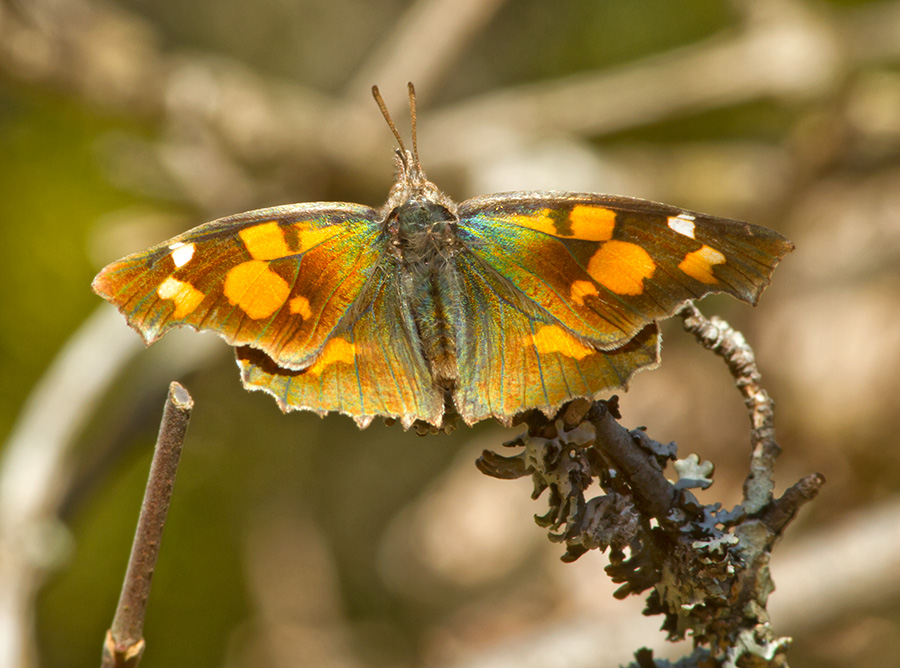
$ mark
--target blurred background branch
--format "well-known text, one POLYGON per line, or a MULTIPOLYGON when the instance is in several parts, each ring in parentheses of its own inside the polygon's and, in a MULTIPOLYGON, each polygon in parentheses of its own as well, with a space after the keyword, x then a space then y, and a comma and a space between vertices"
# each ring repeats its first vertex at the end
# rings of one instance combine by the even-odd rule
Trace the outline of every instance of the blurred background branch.
MULTIPOLYGON (((160 120, 164 126, 201 124, 236 157, 251 163, 304 153, 353 168, 382 172, 384 150, 389 141, 366 93, 373 82, 413 80, 425 101, 439 85, 441 72, 502 6, 502 1, 455 3, 427 0, 415 2, 340 96, 328 96, 304 86, 267 78, 234 61, 210 55, 164 51, 151 24, 112 5, 87 0, 39 1, 4 4, 0 34, 5 71, 26 81, 59 88, 109 110, 160 120)), ((595 137, 702 110, 773 98, 788 103, 828 94, 853 67, 876 61, 895 62, 900 56, 897 40, 882 38, 900 33, 900 10, 895 2, 865 3, 856 8, 827 11, 823 6, 790 0, 738 3, 744 14, 740 26, 695 44, 615 68, 500 90, 433 111, 428 122, 433 164, 464 167, 497 147, 484 139, 500 120, 509 138, 567 133, 595 137)))

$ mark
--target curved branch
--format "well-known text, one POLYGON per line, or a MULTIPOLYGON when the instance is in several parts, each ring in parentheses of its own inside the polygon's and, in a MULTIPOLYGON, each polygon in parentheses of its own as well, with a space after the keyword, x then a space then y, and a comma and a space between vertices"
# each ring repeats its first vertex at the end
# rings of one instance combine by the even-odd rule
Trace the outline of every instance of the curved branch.
POLYGON ((693 334, 700 344, 723 359, 743 396, 750 417, 752 450, 749 472, 744 484, 744 509, 750 514, 756 514, 772 501, 775 461, 781 451, 775 440, 774 417, 774 403, 761 384, 761 378, 752 349, 741 334, 720 318, 705 319, 693 303, 687 303, 678 314, 682 319, 685 330, 693 334))

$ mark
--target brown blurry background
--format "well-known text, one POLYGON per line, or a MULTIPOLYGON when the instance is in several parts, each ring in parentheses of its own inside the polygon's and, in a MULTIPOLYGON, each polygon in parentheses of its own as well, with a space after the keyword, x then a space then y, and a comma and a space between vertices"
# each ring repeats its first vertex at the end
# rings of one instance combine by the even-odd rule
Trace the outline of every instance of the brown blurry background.
MULTIPOLYGON (((230 348, 213 335, 177 331, 147 351, 114 310, 90 292, 90 279, 103 264, 221 215, 294 201, 347 200, 380 206, 392 181, 392 139, 368 93, 377 82, 402 130, 407 133, 406 80, 418 85, 420 155, 430 178, 457 200, 493 191, 556 188, 632 195, 768 225, 797 244, 755 310, 729 299, 707 298, 700 307, 740 328, 755 348, 767 388, 777 401, 778 491, 815 470, 829 478, 822 496, 804 508, 773 556, 775 631, 795 638, 791 666, 900 666, 900 22, 900 2, 492 0, 196 0, 182 4, 158 0, 1 0, 0 13, 0 666, 95 666, 118 597, 167 384, 178 378, 196 400, 147 617, 145 666, 259 666, 484 668, 617 666, 643 644, 665 653, 659 618, 641 617, 642 600, 615 601, 599 554, 566 566, 531 517, 546 506, 530 499, 531 483, 488 480, 472 465, 477 455, 518 433, 489 423, 426 439, 378 423, 361 433, 347 417, 280 413, 271 398, 242 391, 230 348)), ((747 415, 724 367, 669 321, 662 369, 638 376, 622 402, 623 422, 716 462, 716 483, 703 499, 737 503, 748 456, 747 415)))

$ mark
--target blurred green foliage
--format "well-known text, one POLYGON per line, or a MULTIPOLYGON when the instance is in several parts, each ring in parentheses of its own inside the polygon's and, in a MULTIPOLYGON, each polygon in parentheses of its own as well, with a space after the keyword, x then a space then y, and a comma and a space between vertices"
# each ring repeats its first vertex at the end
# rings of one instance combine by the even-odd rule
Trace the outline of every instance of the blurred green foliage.
POLYGON ((136 201, 134 196, 113 188, 104 177, 97 159, 96 142, 103 134, 115 128, 137 129, 133 123, 118 119, 105 118, 67 98, 7 83, 0 87, 0 154, 3 163, 0 193, 0 283, 3 287, 0 314, 0 368, 4 369, 0 383, 0 434, 7 434, 28 392, 53 358, 55 353, 97 302, 88 287, 95 271, 87 252, 90 230, 99 216, 136 201))

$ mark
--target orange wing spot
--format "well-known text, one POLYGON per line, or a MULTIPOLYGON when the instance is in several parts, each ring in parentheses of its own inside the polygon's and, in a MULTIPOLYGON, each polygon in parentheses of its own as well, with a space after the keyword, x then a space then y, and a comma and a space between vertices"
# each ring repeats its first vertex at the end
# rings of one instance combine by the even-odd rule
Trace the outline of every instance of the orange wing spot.
POLYGON ((572 232, 571 236, 578 239, 593 241, 606 241, 611 239, 615 225, 616 215, 614 211, 601 206, 585 205, 575 205, 569 215, 569 220, 571 224, 572 232))
POLYGON ((239 230, 239 235, 252 258, 256 260, 271 260, 285 257, 293 254, 286 242, 280 226, 277 222, 266 222, 239 230))
POLYGON ((304 320, 309 319, 312 315, 312 313, 309 300, 300 294, 289 301, 289 308, 291 313, 300 315, 304 320))
POLYGON ((316 360, 306 371, 309 375, 320 376, 327 367, 336 363, 353 364, 355 357, 355 345, 342 338, 338 337, 329 340, 316 360))
POLYGON ((553 219, 547 216, 548 208, 530 215, 514 215, 509 217, 509 222, 530 229, 555 236, 560 236, 554 225, 553 219))
POLYGON ((719 251, 705 244, 698 250, 687 254, 684 259, 678 266, 681 271, 695 279, 705 284, 713 284, 718 283, 718 279, 713 275, 713 266, 726 263, 726 257, 719 251))
POLYGON ((270 316, 283 305, 289 295, 290 289, 286 281, 268 268, 267 263, 259 260, 252 260, 233 267, 226 276, 223 288, 223 292, 230 302, 238 306, 251 318, 255 320, 266 318, 270 316))
POLYGON ((644 288, 643 281, 653 276, 656 267, 655 263, 648 253, 637 244, 615 240, 610 240, 603 244, 590 259, 587 270, 592 278, 614 293, 621 295, 638 295, 643 293, 644 288))
POLYGON ((571 284, 570 293, 570 300, 579 306, 583 306, 585 297, 592 295, 597 297, 598 291, 596 287, 592 282, 583 280, 576 280, 571 284))
POLYGON ((174 301, 175 308, 173 314, 173 318, 180 319, 193 312, 202 301, 204 297, 204 293, 193 287, 190 283, 181 281, 170 276, 163 281, 157 289, 157 295, 162 299, 174 301))
POLYGON ((342 231, 342 227, 338 225, 333 225, 320 228, 312 228, 308 227, 308 223, 296 223, 295 226, 298 232, 299 238, 299 244, 298 253, 303 253, 337 235, 342 231))
POLYGON ((545 354, 557 352, 565 356, 580 360, 596 351, 585 345, 558 325, 544 325, 534 334, 529 337, 538 353, 545 354))

